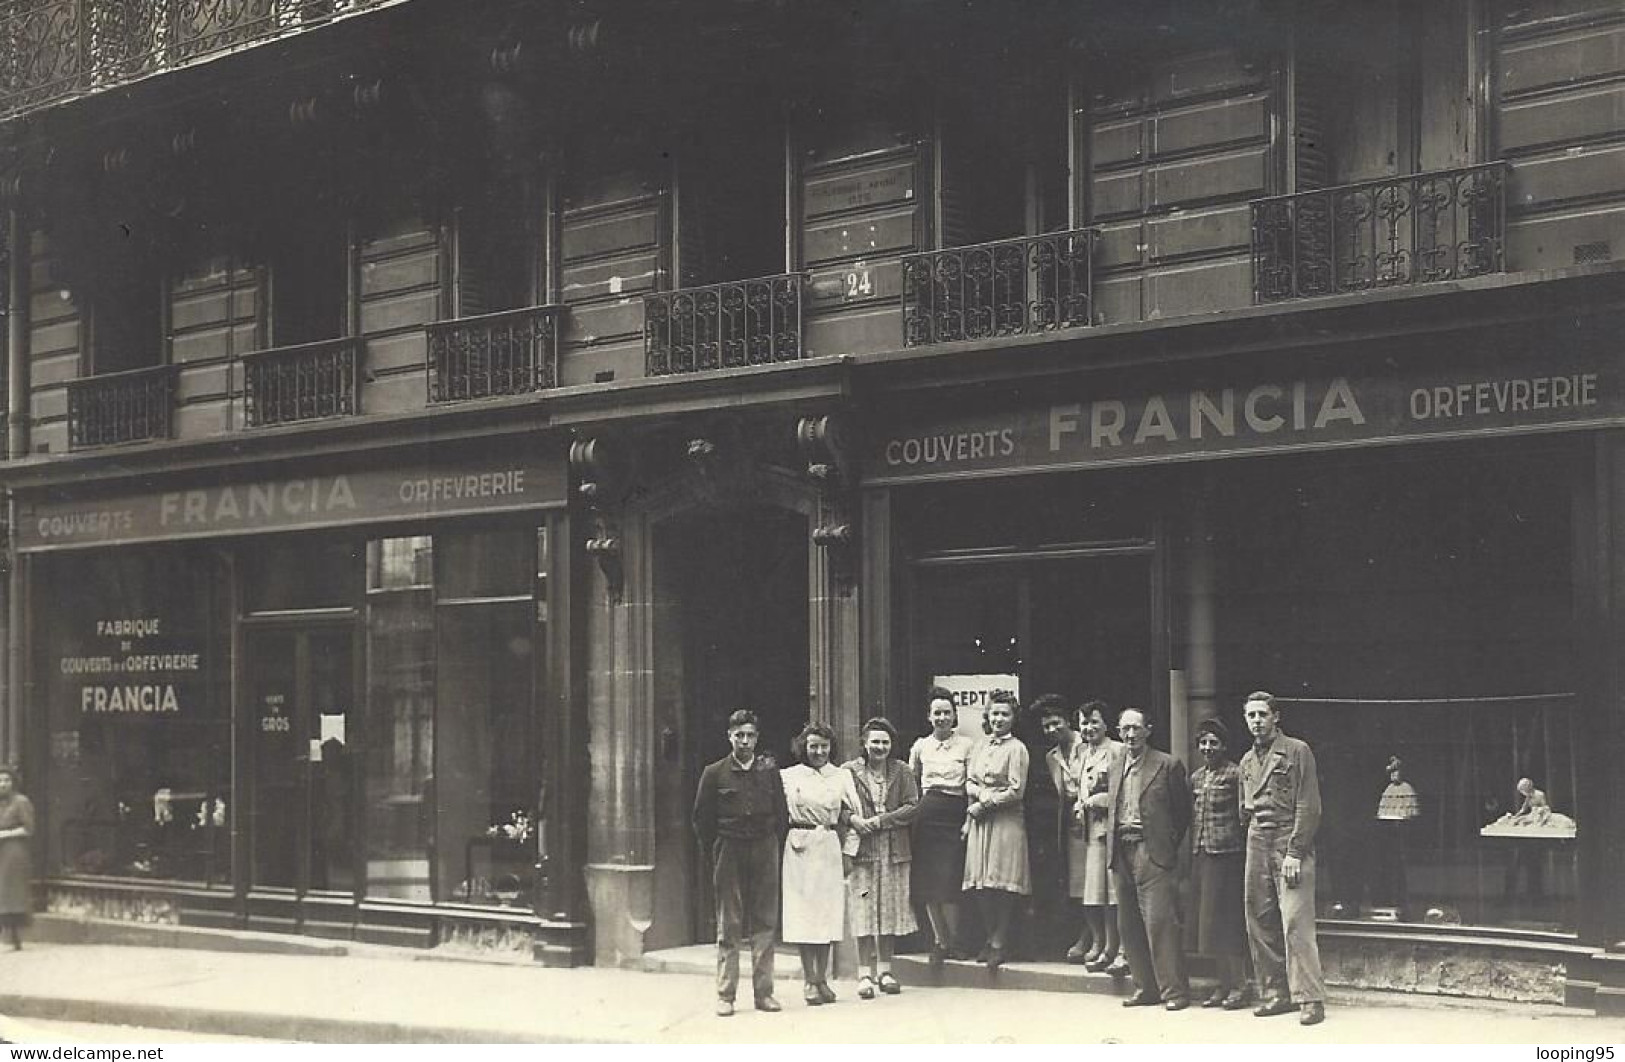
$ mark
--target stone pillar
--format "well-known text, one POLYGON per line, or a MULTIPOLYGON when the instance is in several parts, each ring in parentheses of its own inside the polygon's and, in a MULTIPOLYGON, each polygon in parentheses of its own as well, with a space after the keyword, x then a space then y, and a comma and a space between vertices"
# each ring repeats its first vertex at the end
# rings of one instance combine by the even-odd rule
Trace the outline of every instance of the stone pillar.
POLYGON ((1625 599, 1625 551, 1618 548, 1625 525, 1625 432, 1609 432, 1592 435, 1582 446, 1581 459, 1574 461, 1573 516, 1574 618, 1578 641, 1576 688, 1579 698, 1571 723, 1576 757, 1576 804, 1579 893, 1578 928, 1580 942, 1606 948, 1625 942, 1625 902, 1617 886, 1625 869, 1625 853, 1615 841, 1625 820, 1625 781, 1617 767, 1625 755, 1625 624, 1621 623, 1620 608, 1625 599))
POLYGON ((654 818, 649 786, 653 769, 653 620, 652 539, 646 515, 628 512, 620 526, 620 560, 624 581, 618 592, 604 571, 595 569, 590 576, 588 697, 590 722, 591 800, 589 805, 587 885, 593 914, 596 963, 614 966, 635 964, 643 955, 643 936, 654 920, 654 818))
MULTIPOLYGON (((1185 730, 1189 744, 1181 747, 1179 753, 1194 763, 1194 734, 1202 721, 1220 714, 1217 666, 1217 598, 1207 493, 1205 487, 1193 492, 1193 503, 1188 511, 1184 536, 1185 546, 1182 577, 1184 604, 1184 644, 1179 660, 1183 671, 1186 703, 1185 730)), ((1239 749, 1230 749, 1232 756, 1239 755, 1239 749)), ((1233 735, 1232 741, 1239 741, 1242 735, 1233 735)))
MULTIPOLYGON (((864 490, 859 501, 861 536, 859 584, 861 588, 861 657, 858 662, 863 703, 869 708, 885 710, 889 718, 906 730, 919 722, 908 717, 910 710, 923 714, 908 698, 912 692, 905 689, 910 678, 900 674, 895 664, 898 647, 894 643, 893 553, 894 543, 892 496, 890 489, 864 490)), ((922 700, 925 691, 921 690, 913 700, 922 700)))
MULTIPOLYGON (((857 727, 870 715, 871 706, 860 693, 859 678, 861 643, 859 635, 858 593, 848 561, 838 550, 809 540, 810 698, 812 717, 828 722, 836 731, 841 755, 856 755, 857 727)), ((814 521, 814 526, 825 526, 821 519, 814 521)))

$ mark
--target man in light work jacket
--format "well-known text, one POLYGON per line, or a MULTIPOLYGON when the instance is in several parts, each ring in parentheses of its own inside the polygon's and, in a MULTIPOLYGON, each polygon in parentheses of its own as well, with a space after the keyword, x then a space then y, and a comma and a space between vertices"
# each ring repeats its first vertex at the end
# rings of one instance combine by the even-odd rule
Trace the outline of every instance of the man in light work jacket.
POLYGON ((1107 860, 1114 877, 1120 933, 1136 991, 1122 1003, 1128 1007, 1162 1004, 1171 1012, 1188 1007, 1189 989, 1184 960, 1178 890, 1178 859, 1193 813, 1193 802, 1185 767, 1179 759, 1149 746, 1150 725, 1138 709, 1128 708, 1121 713, 1117 726, 1126 752, 1112 764, 1108 777, 1107 860))
POLYGON ((1248 940, 1263 999, 1254 1014, 1262 1018, 1300 1009, 1300 1024, 1313 1025, 1324 1020, 1325 989, 1316 936, 1314 839, 1321 817, 1321 799, 1314 755, 1307 744, 1278 730, 1279 714, 1272 695, 1261 690, 1248 696, 1243 712, 1254 745, 1241 759, 1242 816, 1248 824, 1244 895, 1248 940))

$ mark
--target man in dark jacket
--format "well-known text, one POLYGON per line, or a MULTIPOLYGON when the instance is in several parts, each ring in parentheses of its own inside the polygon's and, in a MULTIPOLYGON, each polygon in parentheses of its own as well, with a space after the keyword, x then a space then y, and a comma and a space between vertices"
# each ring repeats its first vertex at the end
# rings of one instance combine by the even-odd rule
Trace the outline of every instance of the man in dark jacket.
POLYGON ((756 755, 759 727, 755 713, 741 710, 729 716, 727 731, 732 753, 706 767, 700 776, 692 823, 703 850, 712 861, 717 917, 717 1015, 732 1016, 739 975, 739 950, 742 939, 750 938, 753 986, 757 1010, 776 1012, 782 1008, 773 995, 774 948, 781 900, 780 883, 781 841, 788 817, 780 771, 768 758, 756 755))
POLYGON ((1135 989, 1123 1006, 1149 1006, 1162 1002, 1170 1012, 1188 1007, 1189 988, 1184 961, 1178 890, 1178 859, 1192 816, 1192 797, 1185 767, 1179 759, 1149 746, 1150 726, 1140 711, 1129 707, 1120 714, 1118 727, 1127 754, 1114 764, 1108 777, 1107 857, 1114 876, 1120 932, 1135 989))

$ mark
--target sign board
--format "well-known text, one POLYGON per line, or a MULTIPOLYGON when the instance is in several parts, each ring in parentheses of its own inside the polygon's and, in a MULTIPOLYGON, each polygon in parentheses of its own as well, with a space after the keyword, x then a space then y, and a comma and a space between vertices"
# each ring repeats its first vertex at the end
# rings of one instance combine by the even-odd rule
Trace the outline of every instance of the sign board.
POLYGON ((17 533, 18 550, 29 551, 259 532, 305 530, 353 524, 493 513, 565 504, 566 478, 563 462, 494 458, 484 460, 316 475, 144 493, 20 500, 17 533))
POLYGON ((1625 423, 1625 381, 1617 365, 1600 354, 1569 351, 1551 354, 1525 368, 1490 358, 1478 369, 1437 370, 1417 375, 1318 375, 1286 373, 1274 377, 1221 380, 1205 387, 1157 386, 1145 383, 1080 379, 1055 389, 1042 405, 972 412, 913 427, 899 426, 875 436, 864 465, 867 480, 876 483, 1005 474, 1009 472, 1190 459, 1254 451, 1363 445, 1380 442, 1607 426, 1625 423))
POLYGON ((958 716, 957 732, 980 743, 986 736, 983 725, 987 707, 994 693, 1006 690, 1016 695, 1019 704, 1019 677, 1012 674, 961 674, 957 675, 938 675, 933 677, 931 685, 945 689, 951 694, 958 716))
POLYGON ((174 617, 155 614, 136 617, 98 618, 85 621, 84 639, 54 661, 59 680, 68 692, 72 705, 81 715, 123 717, 182 716, 197 712, 205 690, 204 657, 197 634, 180 629, 174 617))

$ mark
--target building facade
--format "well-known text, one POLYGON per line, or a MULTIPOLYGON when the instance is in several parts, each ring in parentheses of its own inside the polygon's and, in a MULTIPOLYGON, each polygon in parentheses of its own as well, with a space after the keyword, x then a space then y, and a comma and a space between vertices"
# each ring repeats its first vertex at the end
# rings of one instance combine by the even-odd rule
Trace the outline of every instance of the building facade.
MULTIPOLYGON (((1318 898, 1331 978, 1354 984, 1625 1008, 1625 906, 1617 897, 1625 792, 1612 767, 1624 755, 1625 459, 1625 165, 1625 6, 1614 0, 1144 4, 941 5, 440 3, 435 0, 257 0, 200 4, 30 0, 0 12, 0 190, 6 202, 8 576, 3 741, 40 809, 40 903, 56 913, 532 954, 554 964, 637 964, 647 953, 709 939, 707 886, 687 820, 695 780, 735 706, 754 706, 775 755, 808 718, 831 721, 848 744, 874 711, 920 734, 928 687, 1050 693, 1146 709, 1156 743, 1191 761, 1197 724, 1267 687, 1320 758, 1326 809, 1318 898), (1546 795, 1552 817, 1524 823, 1522 778, 1546 795)), ((1027 954, 1047 958, 1065 900, 1041 887, 1024 917, 1027 954)), ((1036 880, 1052 880, 1047 778, 1028 797, 1036 880)))

